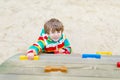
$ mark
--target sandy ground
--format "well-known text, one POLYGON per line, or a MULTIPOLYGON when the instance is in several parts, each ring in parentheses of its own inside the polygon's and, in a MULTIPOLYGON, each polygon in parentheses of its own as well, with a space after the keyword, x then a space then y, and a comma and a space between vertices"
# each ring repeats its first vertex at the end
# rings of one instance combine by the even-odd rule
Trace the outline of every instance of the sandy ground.
POLYGON ((86 53, 94 53, 97 51, 109 51, 113 52, 114 55, 119 55, 120 47, 120 0, 58 0, 8 0, 0 0, 0 56, 1 54, 0 63, 1 63, 5 60, 14 55, 18 53, 25 53, 27 49, 32 43, 36 42, 37 39, 39 35, 40 30, 43 26, 43 25, 48 19, 53 18, 57 18, 62 21, 65 27, 65 33, 69 39, 70 40, 73 51, 73 53, 79 53, 77 54, 86 53))

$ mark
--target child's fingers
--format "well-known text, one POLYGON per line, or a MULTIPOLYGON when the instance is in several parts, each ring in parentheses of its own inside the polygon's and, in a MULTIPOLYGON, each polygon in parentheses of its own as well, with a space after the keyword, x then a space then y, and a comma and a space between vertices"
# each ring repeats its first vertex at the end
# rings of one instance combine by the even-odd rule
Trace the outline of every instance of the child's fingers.
POLYGON ((34 58, 34 53, 31 53, 27 54, 28 59, 31 60, 34 58))

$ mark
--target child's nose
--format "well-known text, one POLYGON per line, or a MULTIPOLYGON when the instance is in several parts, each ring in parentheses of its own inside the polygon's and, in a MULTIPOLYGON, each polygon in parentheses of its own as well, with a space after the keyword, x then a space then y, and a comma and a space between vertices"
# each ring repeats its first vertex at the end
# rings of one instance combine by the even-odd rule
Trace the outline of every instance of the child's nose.
POLYGON ((57 31, 55 34, 56 35, 58 35, 57 31))
POLYGON ((58 34, 55 34, 56 37, 58 34))

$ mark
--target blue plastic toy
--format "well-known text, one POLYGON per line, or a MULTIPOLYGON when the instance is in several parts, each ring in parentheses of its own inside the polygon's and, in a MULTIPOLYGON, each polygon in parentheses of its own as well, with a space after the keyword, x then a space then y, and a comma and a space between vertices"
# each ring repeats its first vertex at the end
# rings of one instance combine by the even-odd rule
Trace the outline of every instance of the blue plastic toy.
POLYGON ((83 55, 82 53, 82 58, 93 58, 100 59, 101 57, 101 55, 99 54, 88 54, 84 53, 83 55))

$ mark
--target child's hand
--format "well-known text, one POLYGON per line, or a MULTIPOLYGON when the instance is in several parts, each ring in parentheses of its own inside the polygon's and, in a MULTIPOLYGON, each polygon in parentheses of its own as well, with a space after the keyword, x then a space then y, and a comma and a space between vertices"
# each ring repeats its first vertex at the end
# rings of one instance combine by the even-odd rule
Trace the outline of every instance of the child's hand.
POLYGON ((29 60, 33 60, 34 57, 34 53, 28 53, 27 56, 29 60))
POLYGON ((59 52, 60 54, 64 54, 65 50, 64 49, 60 49, 59 52))
POLYGON ((70 54, 70 52, 64 49, 60 49, 59 52, 61 54, 70 54))
POLYGON ((70 52, 65 50, 66 49, 61 49, 58 51, 59 50, 54 51, 54 54, 70 54, 70 52))
POLYGON ((58 50, 54 51, 54 54, 64 54, 64 50, 62 49, 60 50, 58 50))

